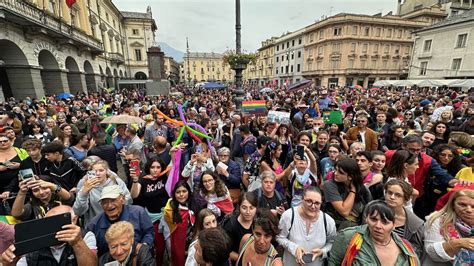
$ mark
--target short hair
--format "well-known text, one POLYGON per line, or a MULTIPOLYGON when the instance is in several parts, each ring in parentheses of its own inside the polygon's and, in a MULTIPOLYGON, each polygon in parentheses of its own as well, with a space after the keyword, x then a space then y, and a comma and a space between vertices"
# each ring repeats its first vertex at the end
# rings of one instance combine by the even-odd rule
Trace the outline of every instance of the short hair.
POLYGON ((218 150, 218 155, 222 155, 222 154, 226 153, 230 155, 230 149, 226 147, 223 147, 218 150))
POLYGON ((420 136, 413 134, 412 134, 405 136, 402 140, 402 145, 405 145, 411 143, 417 143, 421 145, 422 145, 422 140, 420 136))
POLYGON ((303 197, 309 192, 315 192, 321 195, 322 197, 322 193, 321 191, 318 187, 314 186, 308 186, 310 187, 306 187, 303 191, 303 197))
POLYGON ((250 133, 250 129, 248 125, 247 124, 243 124, 239 126, 240 133, 241 132, 245 134, 249 134, 250 133))
POLYGON ((301 137, 306 136, 310 139, 311 142, 312 137, 310 133, 307 131, 302 131, 300 132, 299 132, 296 138, 296 142, 298 143, 300 141, 301 137))
POLYGON ((21 147, 26 150, 30 149, 34 149, 36 148, 41 149, 42 143, 42 141, 38 139, 28 139, 22 143, 21 147))
POLYGON ((209 229, 203 230, 199 233, 198 239, 202 251, 203 260, 207 263, 211 263, 213 265, 224 265, 227 263, 230 254, 232 250, 232 241, 225 231, 220 228, 213 228, 209 229))
POLYGON ((130 155, 141 156, 141 150, 137 148, 130 148, 132 149, 128 149, 125 153, 127 154, 125 155, 130 155))
POLYGON ((107 230, 105 236, 107 243, 114 240, 123 235, 126 234, 132 239, 134 238, 134 227, 130 222, 126 221, 118 221, 120 222, 113 223, 107 230))
POLYGON ((373 150, 372 152, 371 150, 372 161, 374 157, 377 156, 382 156, 386 157, 385 153, 379 150, 373 150))
POLYGON ((42 149, 42 153, 53 153, 58 152, 63 155, 65 147, 63 143, 59 141, 52 141, 54 142, 47 143, 42 149))
POLYGON ((272 181, 276 181, 276 176, 273 171, 265 170, 267 171, 263 171, 260 175, 260 178, 262 182, 263 180, 268 178, 274 180, 272 181))
POLYGON ((260 226, 265 233, 270 234, 271 234, 273 239, 274 237, 280 233, 279 226, 279 221, 276 215, 273 215, 269 209, 267 208, 263 208, 258 210, 253 220, 253 229, 254 229, 258 226, 260 226))
POLYGON ((264 136, 260 136, 258 137, 257 138, 257 148, 259 149, 261 148, 268 143, 271 139, 270 137, 264 136))
POLYGON ((414 190, 412 186, 407 182, 401 179, 395 178, 391 178, 393 179, 388 180, 384 186, 384 190, 386 190, 389 188, 388 187, 397 185, 400 186, 404 194, 403 196, 404 200, 405 201, 409 201, 412 195, 414 190))
POLYGON ((364 151, 366 147, 366 145, 362 142, 353 142, 350 146, 349 150, 352 150, 355 146, 360 145, 364 151))
POLYGON ((134 128, 130 126, 128 127, 127 127, 126 131, 130 133, 131 135, 135 135, 137 134, 137 130, 134 128))
POLYGON ((364 217, 368 217, 377 215, 381 215, 380 216, 383 222, 387 222, 389 221, 395 223, 395 216, 394 212, 387 204, 387 203, 381 200, 374 200, 367 205, 365 210, 364 213, 365 213, 364 217))
POLYGON ((357 151, 356 157, 358 156, 362 156, 366 158, 369 162, 372 162, 373 156, 372 158, 372 153, 369 151, 359 151, 358 153, 357 151))
POLYGON ((239 207, 245 200, 247 201, 253 206, 257 208, 258 206, 258 198, 256 194, 257 193, 251 192, 246 192, 241 194, 238 201, 238 203, 239 207))

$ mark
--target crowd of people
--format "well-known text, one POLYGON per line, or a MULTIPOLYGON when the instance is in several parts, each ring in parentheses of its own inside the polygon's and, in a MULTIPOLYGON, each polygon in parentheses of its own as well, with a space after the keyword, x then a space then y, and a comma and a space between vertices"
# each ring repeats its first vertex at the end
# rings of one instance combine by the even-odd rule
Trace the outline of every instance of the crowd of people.
POLYGON ((245 85, 245 100, 266 100, 266 111, 287 112, 291 123, 281 123, 251 111, 237 109, 232 99, 233 89, 215 90, 176 88, 182 94, 149 96, 142 90, 131 89, 112 92, 81 94, 63 100, 53 96, 40 99, 8 99, 0 105, 0 215, 12 215, 19 223, 71 212, 72 221, 55 235, 62 244, 19 255, 15 255, 14 226, 0 222, 0 251, 2 265, 364 265, 472 265, 474 261, 474 127, 474 95, 449 88, 398 88, 366 89, 308 87, 293 92, 283 87, 261 94, 256 86, 245 85), (189 123, 195 123, 205 129, 210 140, 187 131, 180 135, 181 128, 171 119, 182 120, 183 115, 189 123), (141 117, 146 123, 100 123, 104 118, 119 115, 141 117), (179 180, 170 183, 174 169, 178 169, 179 180), (177 106, 183 106, 184 112, 181 116, 177 106))

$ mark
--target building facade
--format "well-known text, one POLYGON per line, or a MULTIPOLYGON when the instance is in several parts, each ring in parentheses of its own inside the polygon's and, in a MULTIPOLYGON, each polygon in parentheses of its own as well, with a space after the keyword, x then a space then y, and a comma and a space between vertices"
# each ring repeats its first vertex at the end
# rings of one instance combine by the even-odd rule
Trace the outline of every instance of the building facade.
POLYGON ((150 47, 155 46, 155 34, 157 27, 153 19, 151 9, 149 6, 146 13, 134 12, 128 12, 122 11, 121 13, 123 17, 123 24, 125 29, 126 43, 125 54, 127 58, 126 66, 127 70, 127 73, 130 73, 130 77, 135 79, 144 80, 148 79, 149 77, 147 52, 150 47))
POLYGON ((224 63, 222 54, 217 53, 189 52, 184 55, 183 60, 183 66, 187 82, 195 84, 199 82, 209 82, 211 81, 228 83, 233 82, 235 73, 230 67, 228 63, 224 63))
POLYGON ((470 9, 474 8, 474 0, 398 0, 397 10, 397 14, 402 16, 413 12, 419 10, 436 6, 443 9, 446 15, 450 16, 459 14, 470 9))
POLYGON ((326 87, 360 85, 369 88, 377 79, 407 79, 409 63, 411 58, 413 42, 413 31, 429 25, 427 22, 413 21, 390 15, 383 16, 379 15, 373 16, 341 13, 310 25, 305 28, 304 39, 304 63, 303 76, 307 79, 312 79, 317 86, 328 86, 326 87))
POLYGON ((266 86, 273 83, 274 75, 274 67, 275 45, 276 37, 273 37, 262 42, 262 46, 258 50, 256 57, 256 65, 247 65, 248 72, 248 76, 253 78, 249 79, 250 84, 257 84, 261 86, 266 86))
POLYGON ((279 86, 287 84, 287 85, 291 85, 300 81, 303 80, 302 71, 303 73, 304 57, 304 43, 303 41, 304 29, 303 29, 290 33, 288 33, 276 39, 274 50, 275 55, 274 58, 274 70, 275 84, 279 86))
POLYGON ((181 71, 179 63, 175 61, 173 57, 165 56, 164 58, 164 62, 165 74, 166 78, 171 81, 175 84, 179 84, 180 80, 180 71, 181 71))
POLYGON ((129 77, 130 73, 126 65, 127 60, 125 50, 126 41, 124 18, 121 13, 110 0, 100 0, 78 1, 70 8, 63 1, 55 0, 27 0, 23 1, 11 0, 0 0, 0 24, 2 29, 0 34, 0 82, 2 97, 13 97, 21 99, 27 96, 34 97, 56 94, 64 91, 73 93, 93 91, 103 88, 116 87, 118 79, 129 77))
POLYGON ((455 16, 452 16, 437 24, 416 31, 416 36, 414 46, 414 51, 409 74, 409 79, 451 79, 455 78, 462 79, 467 78, 474 79, 474 43, 473 39, 474 33, 474 9, 455 16))

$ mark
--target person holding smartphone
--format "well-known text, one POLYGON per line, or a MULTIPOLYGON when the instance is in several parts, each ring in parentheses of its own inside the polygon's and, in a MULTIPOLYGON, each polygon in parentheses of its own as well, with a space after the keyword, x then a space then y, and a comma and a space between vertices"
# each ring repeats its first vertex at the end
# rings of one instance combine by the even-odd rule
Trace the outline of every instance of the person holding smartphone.
POLYGON ((11 214, 14 217, 19 220, 24 221, 43 218, 50 209, 62 204, 71 206, 74 202, 74 198, 73 194, 64 189, 59 185, 49 181, 48 179, 41 179, 37 176, 33 175, 27 178, 23 178, 20 174, 20 180, 19 185, 20 189, 14 202, 12 207, 11 214), (29 191, 30 193, 30 200, 25 205, 25 199, 29 191))
POLYGON ((183 170, 181 174, 183 178, 187 179, 187 181, 192 191, 199 186, 200 178, 203 172, 208 170, 215 171, 215 168, 209 151, 207 145, 203 144, 197 144, 195 148, 195 152, 191 156, 191 158, 186 165, 183 170))

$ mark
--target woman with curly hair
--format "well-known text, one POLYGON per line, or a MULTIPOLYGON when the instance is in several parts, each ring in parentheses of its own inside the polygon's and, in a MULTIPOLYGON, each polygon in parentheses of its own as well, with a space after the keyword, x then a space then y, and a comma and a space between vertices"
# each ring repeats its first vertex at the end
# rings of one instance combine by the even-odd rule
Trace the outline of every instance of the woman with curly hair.
POLYGON ((448 143, 449 137, 451 131, 449 126, 447 123, 440 121, 436 121, 438 122, 434 123, 430 131, 434 133, 435 135, 435 140, 431 146, 430 148, 434 149, 438 144, 444 143, 448 143))
POLYGON ((270 133, 270 138, 271 138, 277 141, 281 144, 281 148, 282 150, 280 154, 279 159, 282 163, 285 160, 289 152, 291 151, 292 147, 292 143, 291 139, 288 125, 284 124, 281 124, 273 130, 271 134, 270 133))
POLYGON ((232 213, 234 208, 233 205, 229 190, 227 188, 224 183, 214 172, 207 170, 201 176, 200 182, 197 188, 193 194, 192 206, 191 207, 196 214, 202 209, 207 207, 209 209, 214 212, 220 221, 225 215, 232 213))
POLYGON ((454 176, 464 167, 465 167, 462 163, 461 159, 455 147, 451 145, 447 144, 440 144, 435 147, 432 153, 432 157, 439 163, 441 167, 447 171, 450 175, 454 176))
POLYGON ((283 194, 284 194, 284 190, 282 182, 285 182, 291 171, 290 167, 284 170, 280 160, 280 156, 282 152, 282 145, 276 140, 272 140, 267 143, 264 153, 260 161, 260 174, 265 171, 272 171, 275 175, 277 180, 276 185, 276 190, 283 194))

